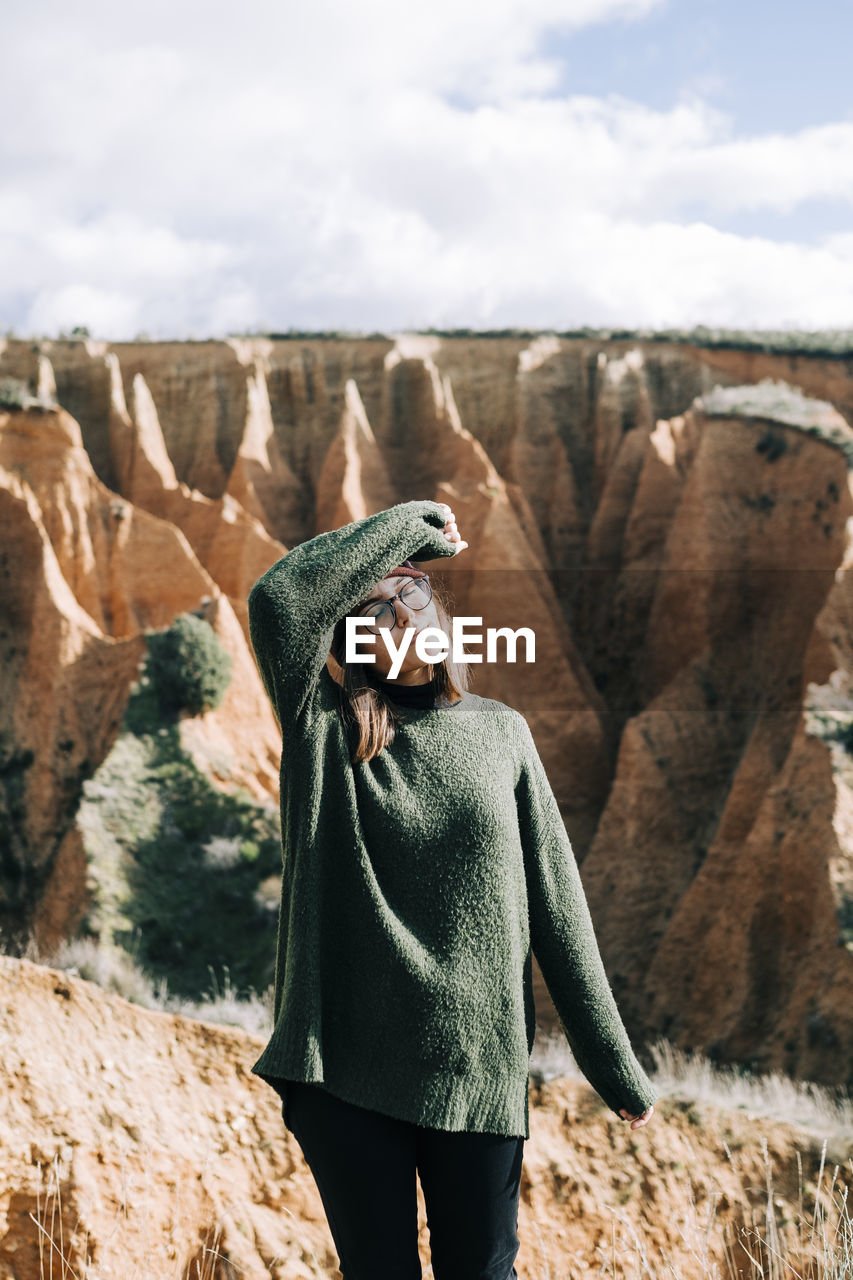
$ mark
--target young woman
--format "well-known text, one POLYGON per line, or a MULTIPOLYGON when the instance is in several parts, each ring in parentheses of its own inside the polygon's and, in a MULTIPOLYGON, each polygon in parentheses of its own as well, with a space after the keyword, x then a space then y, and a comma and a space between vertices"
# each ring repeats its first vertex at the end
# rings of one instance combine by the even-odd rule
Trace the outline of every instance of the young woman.
POLYGON ((413 640, 395 680, 383 631, 399 646, 405 628, 439 627, 450 638, 451 618, 427 575, 412 563, 458 554, 466 547, 448 505, 427 500, 402 503, 296 546, 255 584, 249 598, 250 633, 262 676, 282 727, 281 798, 283 865, 272 1037, 252 1070, 279 1091, 285 1125, 295 1135, 318 1186, 345 1280, 419 1280, 416 1173, 424 1193, 434 1280, 505 1280, 516 1275, 518 1201, 524 1141, 529 1137, 528 1066, 535 1028, 530 955, 535 954, 577 1063, 610 1108, 638 1129, 651 1117, 657 1093, 635 1057, 607 980, 570 841, 525 718, 507 705, 466 691, 465 665, 421 662, 413 640), (356 615, 374 630, 373 664, 346 662, 345 619, 356 615), (343 669, 342 684, 326 668, 330 652, 343 669))

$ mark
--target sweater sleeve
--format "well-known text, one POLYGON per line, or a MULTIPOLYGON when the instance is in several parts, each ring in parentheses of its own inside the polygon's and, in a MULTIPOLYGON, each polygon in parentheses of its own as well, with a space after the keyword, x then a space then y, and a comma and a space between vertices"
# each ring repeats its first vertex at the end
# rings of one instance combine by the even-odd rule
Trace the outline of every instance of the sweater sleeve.
POLYGON ((248 602, 250 635, 263 682, 282 726, 295 721, 309 706, 328 655, 336 622, 354 608, 403 559, 426 560, 455 555, 455 546, 444 538, 445 512, 436 502, 418 500, 402 503, 329 532, 324 532, 296 546, 259 578, 250 591, 248 602))
POLYGON ((522 717, 519 725, 522 741, 521 767, 515 791, 527 886, 531 945, 576 1062, 591 1085, 615 1114, 623 1107, 633 1116, 643 1113, 659 1097, 634 1053, 605 972, 577 863, 558 806, 527 722, 522 717))

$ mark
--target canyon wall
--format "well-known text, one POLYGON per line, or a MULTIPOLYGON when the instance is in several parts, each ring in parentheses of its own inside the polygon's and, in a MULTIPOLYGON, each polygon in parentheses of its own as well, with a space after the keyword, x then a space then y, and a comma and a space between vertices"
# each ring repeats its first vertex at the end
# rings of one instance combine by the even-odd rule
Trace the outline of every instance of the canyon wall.
MULTIPOLYGON (((519 708, 531 724, 576 852, 611 982, 633 1038, 641 1042, 657 1033, 723 1060, 849 1085, 853 1046, 853 845, 844 752, 807 728, 810 690, 831 688, 844 704, 853 662, 849 592, 853 362, 626 341, 408 337, 395 339, 130 343, 5 341, 0 370, 56 397, 58 409, 11 410, 0 418, 0 501, 3 505, 2 768, 5 837, 0 918, 8 924, 26 909, 47 937, 70 931, 80 913, 81 854, 73 817, 80 786, 107 751, 139 661, 142 633, 188 609, 205 609, 239 666, 228 704, 193 731, 258 794, 275 794, 278 741, 247 644, 245 602, 250 583, 290 545, 399 501, 431 497, 451 504, 470 550, 441 567, 459 613, 483 617, 486 626, 534 627, 537 662, 471 666, 471 689, 519 708)), ((537 973, 539 1007, 547 1020, 548 1000, 537 973)))

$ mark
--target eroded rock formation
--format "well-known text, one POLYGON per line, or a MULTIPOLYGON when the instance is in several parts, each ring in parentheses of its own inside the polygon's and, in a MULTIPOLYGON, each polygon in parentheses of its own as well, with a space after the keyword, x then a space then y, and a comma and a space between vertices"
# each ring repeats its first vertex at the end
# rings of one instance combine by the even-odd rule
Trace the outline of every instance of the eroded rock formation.
MULTIPOLYGON (((483 617, 485 626, 534 627, 537 662, 471 666, 473 691, 510 702, 529 718, 578 856, 609 975, 635 1040, 663 1031, 680 1045, 830 1083, 848 1081, 853 1052, 853 957, 848 926, 852 849, 832 744, 805 731, 808 688, 853 674, 849 588, 853 382, 844 360, 764 355, 644 341, 406 338, 355 341, 238 339, 222 343, 5 342, 0 370, 55 393, 66 413, 10 414, 3 420, 4 500, 9 514, 14 626, 6 633, 21 665, 29 653, 95 653, 111 686, 106 708, 76 743, 61 773, 57 707, 76 706, 78 677, 31 712, 23 692, 4 723, 12 798, 29 833, 12 861, 18 868, 59 866, 60 813, 73 809, 76 780, 102 757, 131 675, 139 630, 204 602, 240 663, 240 705, 208 734, 209 756, 228 754, 259 789, 275 787, 276 735, 243 640, 250 583, 289 545, 398 501, 427 496, 451 503, 471 549, 456 562, 440 562, 459 613, 483 617), (72 641, 44 640, 29 611, 34 594, 72 641), (39 787, 26 785, 28 752, 47 760, 39 787)), ((9 690, 28 690, 32 665, 3 672, 9 690)))
MULTIPOLYGON (((188 746, 202 764, 225 760, 230 781, 270 796, 276 791, 279 734, 229 594, 244 618, 247 587, 283 550, 227 498, 216 503, 178 487, 148 490, 151 503, 175 518, 162 518, 107 488, 94 472, 77 423, 64 409, 11 411, 0 415, 0 502, 3 536, 0 569, 2 576, 2 708, 0 922, 7 942, 17 942, 31 930, 43 947, 72 932, 87 908, 86 865, 74 819, 82 788, 113 743, 144 650, 143 631, 168 625, 181 612, 202 609, 232 656, 234 675, 223 706, 183 728, 188 746), (198 558, 178 522, 186 524, 210 567, 222 577, 221 586, 198 558)), ((144 447, 127 424, 122 439, 142 453, 144 447)))

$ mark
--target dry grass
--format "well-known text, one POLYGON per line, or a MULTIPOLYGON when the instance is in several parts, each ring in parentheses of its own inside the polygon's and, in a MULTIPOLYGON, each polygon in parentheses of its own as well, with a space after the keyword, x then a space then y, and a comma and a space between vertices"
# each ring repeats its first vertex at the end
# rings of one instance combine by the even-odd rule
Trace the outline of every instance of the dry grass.
MULTIPOLYGON (((90 1242, 88 1231, 81 1243, 79 1239, 79 1219, 70 1230, 62 1197, 62 1179, 59 1158, 55 1157, 47 1171, 38 1165, 37 1204, 36 1213, 29 1215, 37 1230, 40 1280, 107 1280, 89 1249, 90 1242)), ((208 1243, 201 1242, 197 1256, 188 1262, 177 1262, 171 1272, 164 1273, 161 1261, 153 1271, 144 1261, 141 1265, 128 1256, 120 1280, 229 1280, 237 1278, 237 1271, 220 1250, 221 1228, 214 1224, 207 1233, 208 1243)), ((114 1229, 120 1239, 127 1212, 126 1203, 119 1211, 114 1229)), ((116 1272, 111 1268, 108 1280, 116 1280, 116 1272)))
POLYGON ((93 1255, 104 1242, 90 1240, 88 1230, 81 1241, 79 1218, 72 1226, 62 1196, 63 1177, 59 1156, 45 1169, 38 1164, 37 1211, 29 1215, 37 1231, 40 1280, 239 1280, 240 1271, 222 1250, 222 1226, 215 1223, 208 1225, 191 1259, 177 1259, 166 1269, 161 1255, 154 1264, 150 1261, 151 1253, 163 1254, 155 1241, 142 1258, 134 1257, 133 1247, 122 1248, 127 1232, 128 1205, 126 1200, 119 1206, 109 1242, 122 1256, 120 1273, 112 1265, 106 1273, 93 1255))
MULTIPOLYGON (((751 1118, 766 1118, 803 1127, 819 1140, 825 1138, 837 1144, 853 1145, 853 1101, 843 1087, 832 1087, 792 1079, 777 1072, 755 1076, 738 1067, 717 1066, 701 1054, 681 1051, 661 1036, 648 1047, 654 1064, 648 1070, 648 1075, 662 1097, 709 1105, 725 1110, 743 1112, 751 1118)), ((544 1081, 561 1077, 584 1080, 561 1033, 541 1034, 537 1031, 531 1062, 531 1075, 544 1081)))
MULTIPOLYGON (((819 1176, 810 1205, 806 1197, 799 1152, 797 1156, 800 1193, 796 1218, 780 1227, 779 1209, 783 1202, 776 1196, 766 1144, 762 1138, 765 1173, 765 1200, 749 1223, 719 1225, 716 1220, 716 1197, 703 1215, 697 1207, 691 1193, 688 1227, 681 1232, 684 1258, 651 1262, 632 1224, 617 1214, 623 1230, 614 1233, 610 1250, 602 1249, 598 1275, 616 1280, 660 1280, 664 1275, 672 1280, 850 1280, 853 1275, 853 1227, 847 1189, 838 1182, 840 1167, 836 1165, 827 1186, 824 1141, 819 1176), (720 1256, 725 1260, 722 1267, 715 1259, 720 1256)), ((568 1277, 543 1276, 536 1280, 572 1280, 568 1277)), ((853 1161, 849 1161, 849 1173, 853 1174, 853 1161)))
POLYGON ((192 1019, 238 1026, 252 1035, 267 1037, 272 1032, 272 986, 262 995, 253 992, 248 998, 237 998, 226 967, 222 984, 218 982, 214 973, 210 970, 210 995, 206 999, 195 1001, 170 994, 166 979, 153 980, 127 951, 120 947, 98 943, 95 939, 79 938, 61 944, 51 955, 36 958, 35 963, 44 963, 93 982, 131 1002, 153 1010, 172 1013, 192 1019))
MULTIPOLYGON (((598 1247, 598 1268, 593 1274, 608 1280, 682 1280, 850 1280, 853 1275, 853 1226, 846 1188, 840 1189, 838 1165, 829 1177, 823 1159, 811 1203, 805 1201, 800 1167, 800 1199, 796 1219, 783 1233, 779 1228, 771 1169, 765 1145, 766 1197, 762 1212, 737 1228, 717 1225, 715 1201, 706 1214, 699 1211, 692 1199, 687 1228, 682 1231, 682 1257, 650 1261, 644 1243, 628 1218, 614 1211, 613 1233, 609 1247, 598 1247), (722 1270, 714 1258, 721 1255, 726 1259, 722 1270)), ((43 1199, 39 1196, 37 1212, 31 1216, 39 1235, 40 1280, 116 1280, 114 1271, 107 1278, 88 1252, 88 1243, 70 1245, 75 1231, 68 1229, 61 1199, 61 1178, 57 1161, 49 1170, 43 1199)), ((206 1239, 190 1262, 177 1260, 172 1270, 165 1273, 160 1263, 154 1271, 130 1258, 120 1280, 237 1280, 245 1273, 231 1261, 222 1245, 222 1227, 211 1223, 206 1239)), ((551 1268, 548 1263, 530 1280, 578 1280, 573 1276, 551 1268)), ((120 1213, 115 1226, 120 1236, 124 1218, 120 1213)), ((433 1274, 430 1266, 425 1267, 425 1276, 433 1274)))

